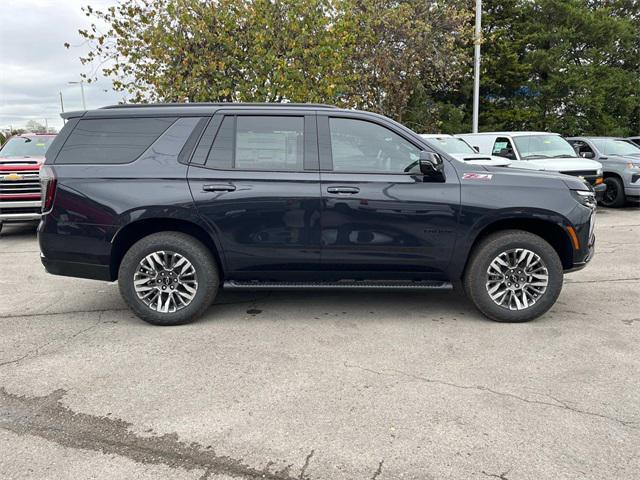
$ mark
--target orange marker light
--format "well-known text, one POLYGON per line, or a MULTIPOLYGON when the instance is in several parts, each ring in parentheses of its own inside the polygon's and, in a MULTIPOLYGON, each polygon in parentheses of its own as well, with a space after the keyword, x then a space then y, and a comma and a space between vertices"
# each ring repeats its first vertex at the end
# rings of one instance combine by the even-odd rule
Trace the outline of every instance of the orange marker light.
POLYGON ((595 184, 598 185, 603 183, 603 179, 602 177, 598 177, 597 179, 596 177, 595 184))
POLYGON ((570 226, 567 226, 566 228, 571 238, 573 246, 575 250, 580 250, 580 243, 574 228, 570 226))

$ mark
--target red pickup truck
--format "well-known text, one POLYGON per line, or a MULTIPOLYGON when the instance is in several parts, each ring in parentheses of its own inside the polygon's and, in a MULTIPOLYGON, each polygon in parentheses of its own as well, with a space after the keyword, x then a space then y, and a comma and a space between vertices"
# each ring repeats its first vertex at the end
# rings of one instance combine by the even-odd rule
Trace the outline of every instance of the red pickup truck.
POLYGON ((0 150, 0 231, 4 223, 15 222, 27 222, 39 220, 41 209, 41 197, 39 177, 39 172, 44 159, 45 153, 55 137, 55 134, 33 134, 29 133, 14 136, 8 139, 0 150))

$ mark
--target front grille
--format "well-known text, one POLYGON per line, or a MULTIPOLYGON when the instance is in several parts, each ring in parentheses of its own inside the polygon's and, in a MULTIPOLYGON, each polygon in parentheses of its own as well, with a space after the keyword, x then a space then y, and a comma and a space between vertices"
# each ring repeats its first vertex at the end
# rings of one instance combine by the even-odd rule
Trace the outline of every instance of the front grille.
POLYGON ((37 214, 41 213, 41 208, 39 207, 32 207, 26 208, 22 207, 24 208, 0 208, 0 214, 37 214))
POLYGON ((22 200, 31 201, 39 199, 41 191, 39 179, 39 171, 37 167, 27 169, 19 168, 13 169, 7 166, 0 167, 0 202, 9 201, 13 202, 22 200))
POLYGON ((583 171, 571 171, 559 172, 564 174, 573 176, 582 177, 585 181, 591 185, 595 185, 597 179, 601 177, 597 175, 599 173, 595 170, 587 170, 583 171))

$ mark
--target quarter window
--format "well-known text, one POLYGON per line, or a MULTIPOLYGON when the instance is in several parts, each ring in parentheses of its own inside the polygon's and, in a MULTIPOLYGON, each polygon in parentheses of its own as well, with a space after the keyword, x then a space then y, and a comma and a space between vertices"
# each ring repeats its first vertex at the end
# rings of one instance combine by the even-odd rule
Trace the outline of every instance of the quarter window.
POLYGON ((419 149, 397 134, 386 128, 371 122, 361 120, 341 118, 329 118, 333 167, 333 171, 354 172, 385 173, 404 173, 406 169, 416 165, 419 158, 419 149))
POLYGON ((62 164, 120 164, 132 162, 136 159, 149 147, 175 122, 176 118, 140 118, 86 119, 80 120, 61 149, 55 163, 62 164))

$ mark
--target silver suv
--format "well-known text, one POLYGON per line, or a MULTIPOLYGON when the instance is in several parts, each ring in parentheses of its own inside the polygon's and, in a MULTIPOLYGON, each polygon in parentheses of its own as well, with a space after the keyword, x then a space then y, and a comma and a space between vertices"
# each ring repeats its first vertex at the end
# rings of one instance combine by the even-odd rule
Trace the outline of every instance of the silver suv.
POLYGON ((567 139, 572 145, 579 156, 596 160, 603 165, 604 179, 607 189, 601 201, 604 206, 611 207, 623 207, 627 201, 640 201, 640 148, 628 139, 612 137, 572 137, 567 139))

